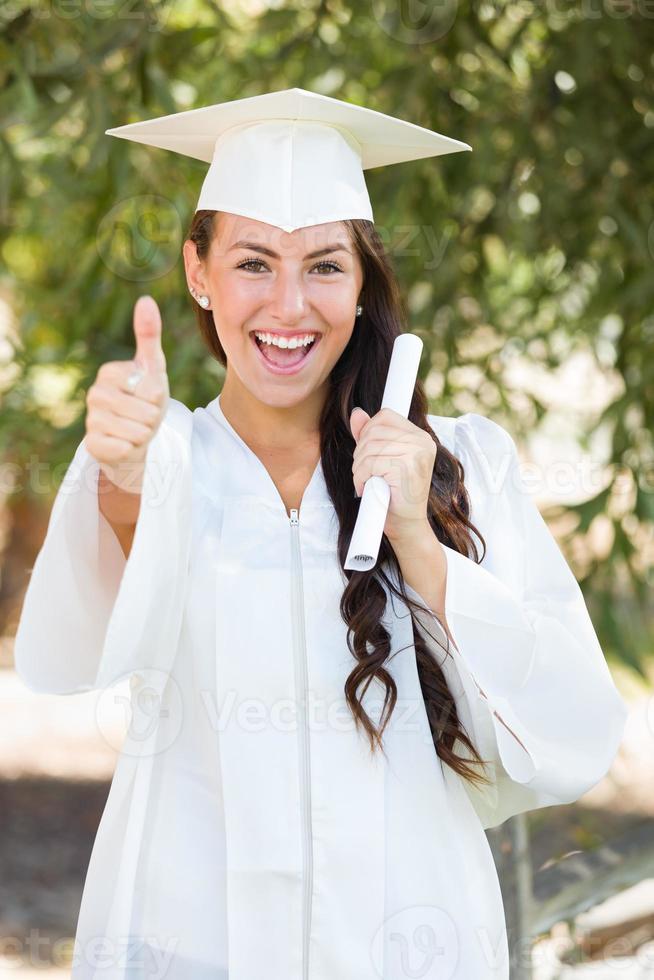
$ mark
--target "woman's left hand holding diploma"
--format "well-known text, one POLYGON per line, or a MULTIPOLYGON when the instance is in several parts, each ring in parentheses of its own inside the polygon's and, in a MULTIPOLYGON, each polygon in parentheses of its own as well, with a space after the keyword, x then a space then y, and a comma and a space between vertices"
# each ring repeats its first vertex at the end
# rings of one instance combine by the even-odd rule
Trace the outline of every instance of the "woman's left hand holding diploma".
POLYGON ((432 533, 427 516, 427 506, 437 449, 436 444, 429 434, 393 410, 385 407, 371 418, 362 408, 354 408, 350 418, 351 431, 356 443, 352 469, 354 485, 358 496, 362 495, 365 483, 372 475, 383 477, 390 489, 390 499, 384 532, 393 546, 409 546, 426 532, 432 533))

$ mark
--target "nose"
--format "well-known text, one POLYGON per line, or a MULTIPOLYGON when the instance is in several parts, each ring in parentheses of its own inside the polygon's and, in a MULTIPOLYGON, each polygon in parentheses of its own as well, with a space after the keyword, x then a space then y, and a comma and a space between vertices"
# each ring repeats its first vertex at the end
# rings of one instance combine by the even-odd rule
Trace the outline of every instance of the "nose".
POLYGON ((302 319, 309 307, 305 293, 305 286, 302 276, 302 271, 288 267, 280 269, 271 288, 271 292, 269 308, 271 316, 281 324, 288 325, 293 325, 302 319))

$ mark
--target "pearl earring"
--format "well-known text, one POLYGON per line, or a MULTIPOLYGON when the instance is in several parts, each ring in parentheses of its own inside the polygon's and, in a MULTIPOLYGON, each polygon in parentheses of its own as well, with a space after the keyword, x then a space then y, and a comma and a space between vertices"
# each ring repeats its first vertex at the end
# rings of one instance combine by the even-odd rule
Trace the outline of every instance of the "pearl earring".
POLYGON ((198 296, 197 292, 191 287, 189 287, 191 293, 196 300, 204 309, 208 308, 210 301, 209 297, 205 295, 198 296))
POLYGON ((356 310, 356 315, 357 317, 360 316, 363 310, 363 308, 361 305, 357 305, 356 310))

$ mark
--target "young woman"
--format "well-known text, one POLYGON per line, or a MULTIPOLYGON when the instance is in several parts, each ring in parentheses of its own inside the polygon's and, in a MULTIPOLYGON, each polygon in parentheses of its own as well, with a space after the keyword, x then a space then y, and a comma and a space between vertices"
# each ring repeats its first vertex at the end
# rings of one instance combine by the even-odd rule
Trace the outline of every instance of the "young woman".
MULTIPOLYGON (((606 774, 621 739, 627 709, 612 681, 577 582, 521 480, 515 444, 504 427, 474 412, 453 418, 429 414, 421 383, 417 383, 408 418, 379 408, 394 339, 406 329, 398 284, 374 223, 351 206, 352 216, 310 223, 257 220, 251 207, 198 207, 183 248, 186 276, 205 344, 226 372, 222 391, 206 406, 192 411, 169 395, 159 310, 151 297, 140 297, 134 311, 135 359, 103 365, 87 397, 86 432, 55 501, 46 539, 34 567, 16 640, 16 669, 33 690, 66 693, 102 689, 129 678, 133 715, 92 853, 77 931, 74 978, 157 976, 182 980, 397 980, 417 976, 450 980, 509 978, 508 946, 499 884, 484 829, 522 811, 575 800, 606 774), (343 570, 363 486, 371 475, 383 475, 392 490, 377 566, 366 573, 343 570)), ((343 198, 326 173, 324 193, 337 205, 343 198)))

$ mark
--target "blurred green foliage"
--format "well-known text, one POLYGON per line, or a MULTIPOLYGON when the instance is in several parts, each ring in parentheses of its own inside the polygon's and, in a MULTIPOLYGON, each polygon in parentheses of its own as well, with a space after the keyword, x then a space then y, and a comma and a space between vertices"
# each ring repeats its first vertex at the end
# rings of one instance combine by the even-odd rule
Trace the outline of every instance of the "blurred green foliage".
POLYGON ((2 346, 0 439, 5 458, 22 464, 37 445, 60 479, 83 432, 84 396, 101 362, 133 356, 131 313, 137 296, 151 292, 162 309, 172 393, 192 408, 206 404, 220 388, 222 370, 207 357, 197 335, 180 252, 207 164, 106 136, 104 129, 154 116, 297 85, 367 106, 466 141, 475 151, 366 172, 377 224, 387 243, 407 299, 410 327, 426 341, 421 371, 437 415, 477 411, 505 424, 519 442, 568 399, 558 372, 579 352, 593 360, 607 397, 571 405, 568 414, 585 441, 601 431, 609 454, 604 483, 579 505, 553 508, 570 516, 570 544, 578 544, 601 523, 612 544, 609 557, 577 549, 575 567, 606 653, 640 668, 652 645, 652 575, 654 371, 654 195, 654 10, 644 1, 467 2, 415 5, 402 0, 276 0, 168 0, 41 0, 30 3, 15 0, 0 7, 0 139, 1 293, 16 317, 17 351, 2 346), (526 365, 546 380, 524 392, 515 370, 526 365))

